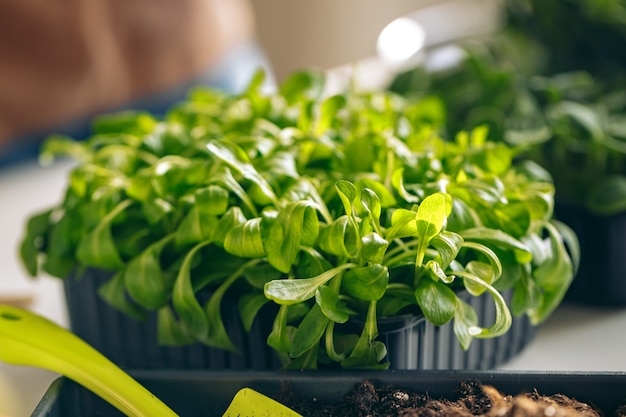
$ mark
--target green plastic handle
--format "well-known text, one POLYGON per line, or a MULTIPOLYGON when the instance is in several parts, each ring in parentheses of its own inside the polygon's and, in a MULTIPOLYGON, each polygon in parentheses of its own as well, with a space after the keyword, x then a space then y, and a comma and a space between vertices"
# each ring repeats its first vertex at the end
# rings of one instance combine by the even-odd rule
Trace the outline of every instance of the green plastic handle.
POLYGON ((0 304, 0 360, 15 365, 27 365, 47 369, 70 378, 96 394, 128 416, 147 416, 174 417, 176 413, 116 365, 81 339, 69 331, 40 316, 20 308, 0 304))

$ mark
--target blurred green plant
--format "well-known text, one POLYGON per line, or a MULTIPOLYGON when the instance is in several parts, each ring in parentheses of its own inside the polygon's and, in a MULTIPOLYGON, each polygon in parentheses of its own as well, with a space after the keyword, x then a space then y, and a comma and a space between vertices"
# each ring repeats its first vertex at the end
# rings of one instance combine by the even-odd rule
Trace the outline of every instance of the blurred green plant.
POLYGON ((575 1, 509 0, 505 2, 507 22, 502 31, 490 37, 460 43, 468 55, 457 65, 435 73, 415 68, 398 75, 390 86, 391 91, 416 99, 437 101, 446 115, 443 135, 450 138, 460 131, 483 125, 489 126, 489 140, 505 142, 524 151, 522 155, 536 161, 550 172, 557 190, 556 201, 585 207, 595 214, 610 215, 626 211, 626 51, 626 2, 619 0, 595 1, 575 1))

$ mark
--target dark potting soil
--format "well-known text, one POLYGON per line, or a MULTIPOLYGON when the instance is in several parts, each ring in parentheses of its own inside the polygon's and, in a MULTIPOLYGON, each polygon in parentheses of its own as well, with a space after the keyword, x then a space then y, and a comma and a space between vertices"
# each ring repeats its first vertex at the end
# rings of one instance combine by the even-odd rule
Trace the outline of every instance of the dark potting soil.
POLYGON ((321 404, 315 400, 305 399, 291 391, 286 387, 278 400, 306 417, 412 417, 416 416, 431 417, 463 417, 470 416, 503 417, 626 417, 626 404, 612 416, 603 416, 602 412, 592 406, 560 394, 548 396, 542 395, 536 391, 512 396, 500 392, 492 386, 484 385, 477 381, 462 381, 454 398, 431 398, 427 394, 410 391, 391 386, 379 386, 369 381, 365 380, 350 391, 339 402, 332 404, 321 404))

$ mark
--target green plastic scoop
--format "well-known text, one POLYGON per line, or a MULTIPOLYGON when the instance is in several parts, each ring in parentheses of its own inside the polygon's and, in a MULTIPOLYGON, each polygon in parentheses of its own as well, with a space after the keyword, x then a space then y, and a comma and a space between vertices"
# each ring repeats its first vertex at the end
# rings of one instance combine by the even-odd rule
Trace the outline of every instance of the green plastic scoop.
MULTIPOLYGON (((38 315, 17 307, 0 304, 0 360, 15 365, 24 365, 42 368, 61 374, 75 381, 96 394, 128 416, 135 417, 144 416, 173 417, 178 415, 160 400, 111 361, 73 333, 38 315)), ((249 388, 242 388, 234 397, 224 416, 272 416, 295 417, 300 415, 287 407, 249 388)))

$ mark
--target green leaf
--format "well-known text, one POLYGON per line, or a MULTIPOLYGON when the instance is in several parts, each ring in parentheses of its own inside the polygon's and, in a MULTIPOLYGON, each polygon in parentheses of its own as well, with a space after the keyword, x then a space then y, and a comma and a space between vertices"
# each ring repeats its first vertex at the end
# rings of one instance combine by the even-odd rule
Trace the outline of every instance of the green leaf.
POLYGON ((574 277, 576 275, 580 264, 581 254, 581 250, 578 237, 572 228, 571 228, 566 224, 555 219, 553 219, 548 222, 553 225, 560 235, 571 260, 574 277))
POLYGON ((357 190, 355 186, 350 181, 341 180, 336 182, 335 187, 342 202, 344 207, 345 214, 349 217, 353 215, 353 210, 352 205, 357 195, 357 190))
POLYGON ((98 133, 130 133, 139 136, 149 133, 153 130, 157 122, 152 115, 144 111, 121 111, 109 114, 99 116, 92 121, 92 129, 98 133))
POLYGON ((241 209, 246 209, 252 217, 258 217, 258 212, 256 207, 249 196, 241 185, 233 176, 230 169, 226 167, 221 167, 222 169, 212 173, 211 181, 216 184, 221 184, 224 188, 238 197, 242 205, 241 209))
POLYGON ((361 251, 360 255, 362 260, 370 263, 374 263, 378 264, 382 263, 389 244, 389 242, 381 237, 378 233, 372 232, 362 237, 361 242, 361 251))
POLYGON ((367 188, 361 190, 361 204, 367 213, 369 218, 374 226, 374 230, 378 233, 381 233, 380 219, 382 211, 381 203, 379 198, 377 194, 373 191, 367 188))
POLYGON ((198 206, 193 206, 181 222, 176 232, 176 244, 180 246, 197 243, 202 241, 211 240, 213 232, 218 222, 218 217, 203 210, 198 206))
POLYGON ((492 222, 490 227, 496 228, 515 237, 520 238, 528 233, 528 231, 531 225, 531 216, 527 203, 521 202, 509 201, 508 203, 503 205, 501 204, 497 205, 487 212, 485 218, 488 218, 492 222))
MULTIPOLYGON (((493 271, 490 265, 486 263, 478 261, 470 261, 465 267, 467 272, 478 277, 485 282, 491 283, 493 278, 493 271)), ((481 294, 485 291, 485 286, 478 284, 476 285, 474 281, 466 280, 468 281, 464 281, 465 287, 468 291, 468 292, 474 296, 477 296, 481 294)))
POLYGON ((415 298, 424 316, 432 323, 438 326, 446 324, 454 317, 456 309, 456 293, 444 283, 440 281, 434 281, 431 279, 421 279, 418 284, 415 290, 415 298))
POLYGON ((529 311, 534 311, 540 308, 543 303, 543 295, 539 286, 527 275, 523 275, 515 284, 511 301, 511 310, 514 316, 519 316, 529 311))
POLYGON ((176 155, 166 155, 161 158, 152 166, 151 183, 155 195, 166 200, 175 198, 192 187, 196 187, 206 174, 206 166, 197 161, 176 155))
POLYGON ((478 154, 477 159, 478 164, 488 172, 490 172, 496 175, 502 175, 510 169, 512 163, 512 159, 514 155, 514 149, 502 143, 496 143, 485 148, 478 154))
POLYGON ((264 84, 266 80, 266 74, 265 69, 259 68, 253 73, 252 77, 248 83, 245 93, 245 96, 252 96, 258 94, 262 89, 264 84))
POLYGON ((418 243, 416 259, 416 265, 420 266, 423 264, 424 256, 432 238, 441 232, 446 223, 447 216, 451 209, 451 198, 441 193, 435 193, 425 198, 419 206, 417 212, 416 221, 417 237, 419 238, 418 243))
POLYGON ((245 331, 249 333, 258 314, 258 312, 270 301, 262 294, 248 293, 250 294, 244 294, 239 298, 238 303, 239 311, 245 331))
POLYGON ((324 334, 326 327, 330 321, 323 313, 320 305, 316 304, 313 305, 296 330, 294 334, 291 347, 289 351, 289 356, 293 358, 297 358, 315 346, 319 344, 320 340, 324 334))
POLYGON ((469 328, 469 332, 473 337, 482 338, 489 338, 499 336, 505 333, 510 329, 512 322, 512 318, 511 313, 502 295, 492 286, 473 274, 462 271, 457 271, 456 275, 462 277, 464 281, 472 281, 472 286, 476 286, 480 285, 484 286, 486 292, 489 293, 494 301, 496 314, 494 322, 490 327, 486 328, 478 326, 469 328))
POLYGON ((425 198, 419 206, 418 209, 416 219, 417 234, 420 240, 420 244, 427 245, 433 237, 440 233, 446 221, 446 197, 441 193, 435 193, 425 198))
POLYGON ((320 106, 320 113, 315 132, 317 135, 321 134, 332 127, 338 112, 346 106, 347 101, 345 95, 335 95, 330 97, 329 97, 322 102, 320 106))
POLYGON ((76 255, 79 261, 84 265, 109 270, 117 270, 123 267, 124 263, 120 257, 113 239, 111 232, 111 224, 115 217, 133 203, 129 200, 125 200, 117 205, 114 209, 110 211, 92 231, 81 238, 78 246, 76 255))
POLYGON ((552 136, 553 132, 548 126, 542 125, 544 126, 538 126, 534 128, 527 128, 522 130, 508 129, 504 132, 504 138, 507 143, 512 145, 521 147, 541 145, 548 141, 552 136))
POLYGON ((208 330, 206 336, 201 339, 205 344, 221 349, 232 351, 237 351, 237 349, 228 335, 226 331, 221 312, 221 304, 225 292, 230 286, 234 280, 238 278, 238 275, 232 275, 229 280, 224 282, 211 296, 205 308, 208 325, 208 330))
POLYGON ((545 320, 560 304, 564 297, 573 279, 573 265, 558 229, 552 223, 545 223, 544 228, 548 234, 546 249, 548 253, 546 260, 535 268, 532 275, 536 283, 541 287, 543 295, 542 305, 538 308, 530 311, 528 315, 532 324, 539 324, 545 320))
POLYGON ((122 272, 118 272, 112 276, 109 280, 101 285, 98 289, 98 294, 108 305, 125 314, 138 320, 145 320, 146 315, 144 310, 127 297, 122 276, 122 272))
POLYGON ((241 209, 237 206, 231 206, 228 210, 219 220, 212 230, 211 238, 210 240, 220 246, 224 246, 226 238, 233 228, 243 224, 247 221, 241 209))
POLYGON ((522 264, 529 263, 532 259, 532 255, 528 247, 518 240, 506 233, 500 230, 481 227, 477 227, 458 232, 467 241, 472 241, 482 243, 488 247, 494 245, 506 250, 510 250, 514 252, 515 257, 518 262, 522 264))
POLYGON ((218 216, 224 214, 228 208, 229 202, 229 194, 226 189, 218 185, 211 185, 207 187, 199 189, 195 191, 195 197, 197 206, 199 207, 201 212, 218 216))
POLYGON ((279 310, 274 320, 272 330, 267 339, 267 344, 278 352, 287 353, 289 352, 291 344, 291 338, 289 333, 289 329, 287 325, 287 317, 289 306, 281 305, 279 310))
POLYGON ((382 208, 390 208, 397 207, 398 203, 396 199, 391 190, 388 189, 386 185, 379 181, 366 177, 361 177, 357 183, 360 190, 369 189, 377 196, 379 201, 382 208))
POLYGON ((389 272, 386 266, 379 264, 374 264, 367 266, 354 268, 345 273, 342 280, 342 288, 350 295, 358 299, 370 301, 379 300, 385 293, 389 279, 389 272))
POLYGON ((559 120, 563 121, 568 120, 586 130, 589 135, 594 139, 597 140, 603 136, 603 131, 602 122, 600 116, 597 111, 596 111, 586 104, 570 101, 562 101, 549 109, 548 116, 554 120, 559 120))
POLYGON ((157 315, 157 337, 159 345, 170 346, 182 346, 194 343, 197 341, 193 337, 186 333, 177 320, 170 306, 166 305, 158 310, 157 315))
POLYGON ((468 304, 459 298, 455 301, 457 302, 454 319, 454 332, 463 349, 468 351, 474 336, 475 330, 478 326, 478 318, 475 310, 468 304))
POLYGON ((453 231, 459 231, 476 227, 480 224, 480 218, 474 209, 467 203, 459 198, 454 198, 452 205, 452 212, 448 219, 447 229, 453 231))
POLYGON ((261 231, 261 218, 256 218, 247 221, 244 223, 236 226, 230 230, 226 236, 224 243, 224 249, 233 255, 245 258, 259 258, 265 256, 261 231))
POLYGON ((307 278, 316 276, 331 268, 332 267, 329 261, 320 253, 309 248, 305 248, 305 250, 301 251, 299 257, 294 273, 297 277, 307 278))
POLYGON ((42 248, 43 240, 44 239, 49 227, 49 218, 52 210, 47 210, 32 216, 27 222, 25 235, 22 239, 20 246, 20 257, 24 266, 30 275, 34 277, 37 275, 39 263, 38 260, 39 253, 42 248))
POLYGON ((362 332, 354 348, 348 357, 341 362, 342 368, 357 368, 380 369, 388 369, 389 363, 382 363, 387 354, 387 349, 384 343, 375 340, 378 336, 376 316, 376 301, 371 301, 368 310, 364 327, 362 332))
POLYGON ((463 247, 472 249, 482 254, 489 260, 489 265, 482 262, 474 261, 469 262, 466 266, 467 270, 478 276, 486 282, 492 284, 498 280, 502 274, 503 268, 499 258, 494 251, 485 245, 474 242, 464 242, 463 247))
POLYGON ((435 281, 440 280, 447 284, 451 284, 454 280, 454 275, 448 276, 442 267, 437 261, 433 260, 428 260, 424 267, 427 272, 428 272, 430 277, 435 281))
POLYGON ((317 238, 319 231, 319 223, 316 212, 309 201, 292 202, 279 211, 278 215, 270 225, 263 243, 268 262, 281 272, 288 273, 291 269, 294 263, 302 245, 312 244, 317 238))
POLYGON ((356 346, 349 357, 343 360, 341 363, 342 368, 382 369, 383 370, 389 368, 389 362, 381 363, 387 355, 387 347, 383 342, 377 341, 368 341, 368 337, 366 335, 362 334, 358 341, 356 346))
POLYGON ((39 160, 44 165, 52 162, 56 157, 63 156, 68 156, 76 160, 81 161, 88 160, 89 151, 84 142, 80 142, 66 136, 55 134, 53 134, 45 140, 40 151, 39 160))
POLYGON ((259 164, 259 168, 263 171, 267 171, 268 175, 279 177, 286 177, 294 179, 298 179, 300 175, 296 166, 295 156, 291 153, 280 151, 270 155, 269 155, 259 164))
POLYGON ((285 369, 290 370, 294 370, 317 369, 318 367, 320 346, 315 344, 311 349, 300 356, 296 358, 290 358, 290 362, 285 366, 285 369))
POLYGON ((391 226, 387 229, 384 237, 386 240, 391 241, 397 238, 409 237, 417 235, 417 226, 416 222, 417 216, 417 212, 400 208, 395 210, 394 209, 391 219, 391 226))
POLYGON ((411 194, 405 187, 404 182, 404 169, 398 168, 393 172, 392 177, 392 184, 394 189, 406 203, 419 203, 421 199, 416 195, 411 194))
POLYGON ((77 223, 77 217, 66 213, 57 223, 52 225, 46 244, 47 250, 46 256, 42 267, 43 271, 53 276, 64 278, 68 276, 72 270, 76 268, 77 264, 74 253, 77 243, 80 238, 77 234, 79 230, 77 223))
POLYGON ((280 304, 286 305, 298 303, 302 302, 314 297, 318 288, 326 283, 335 276, 347 269, 357 266, 351 263, 346 263, 338 266, 319 275, 312 278, 272 280, 265 285, 264 292, 266 297, 280 304))
POLYGON ((182 263, 178 271, 172 294, 172 302, 175 310, 180 319, 182 325, 187 333, 199 340, 203 340, 208 333, 209 323, 204 310, 196 298, 191 279, 191 267, 193 258, 201 248, 212 243, 209 241, 199 243, 195 246, 186 254, 182 263))
POLYGON ((154 198, 144 201, 141 206, 142 212, 145 216, 146 220, 152 225, 155 225, 164 220, 167 215, 172 213, 175 209, 173 205, 167 201, 162 198, 154 197, 154 198))
POLYGON ((225 140, 216 140, 209 142, 206 146, 208 151, 214 156, 225 163, 240 174, 245 178, 251 181, 258 186, 262 194, 267 200, 267 202, 276 202, 276 196, 272 188, 259 172, 255 169, 245 151, 235 144, 225 140))
POLYGON ((602 215, 612 215, 626 211, 626 177, 620 175, 618 176, 608 176, 598 181, 588 190, 586 200, 586 206, 594 213, 602 215))
POLYGON ((343 258, 350 259, 357 257, 359 244, 358 240, 359 236, 358 231, 353 223, 348 216, 344 215, 335 220, 329 225, 323 228, 320 233, 319 245, 322 250, 326 252, 343 258))
POLYGON ((322 285, 318 289, 315 295, 316 302, 320 307, 325 316, 332 321, 336 323, 344 323, 349 319, 350 315, 355 313, 348 308, 346 306, 339 298, 338 294, 326 285, 322 285))
POLYGON ((325 83, 325 74, 321 71, 310 69, 298 71, 292 73, 283 80, 279 87, 279 94, 284 97, 289 105, 318 99, 322 94, 325 83))
POLYGON ((443 231, 431 239, 431 245, 438 251, 437 259, 443 269, 446 269, 457 256, 464 242, 464 240, 462 236, 456 233, 448 231, 443 231))
POLYGON ((274 279, 279 279, 282 273, 267 263, 264 262, 247 267, 243 272, 244 277, 248 283, 254 288, 263 289, 265 284, 270 281, 274 279))
POLYGON ((123 278, 124 284, 130 296, 141 306, 149 310, 155 310, 164 306, 170 298, 171 283, 167 282, 164 276, 159 258, 163 249, 172 239, 175 235, 169 235, 150 246, 139 255, 129 261, 128 265, 123 272, 123 278))
MULTIPOLYGON (((376 144, 380 141, 379 136, 374 132, 359 133, 355 132, 351 132, 344 138, 345 143, 343 147, 345 154, 345 164, 350 172, 371 172, 375 163, 377 154, 380 148, 376 144)), ((359 184, 363 187, 367 187, 367 185, 359 184)))

